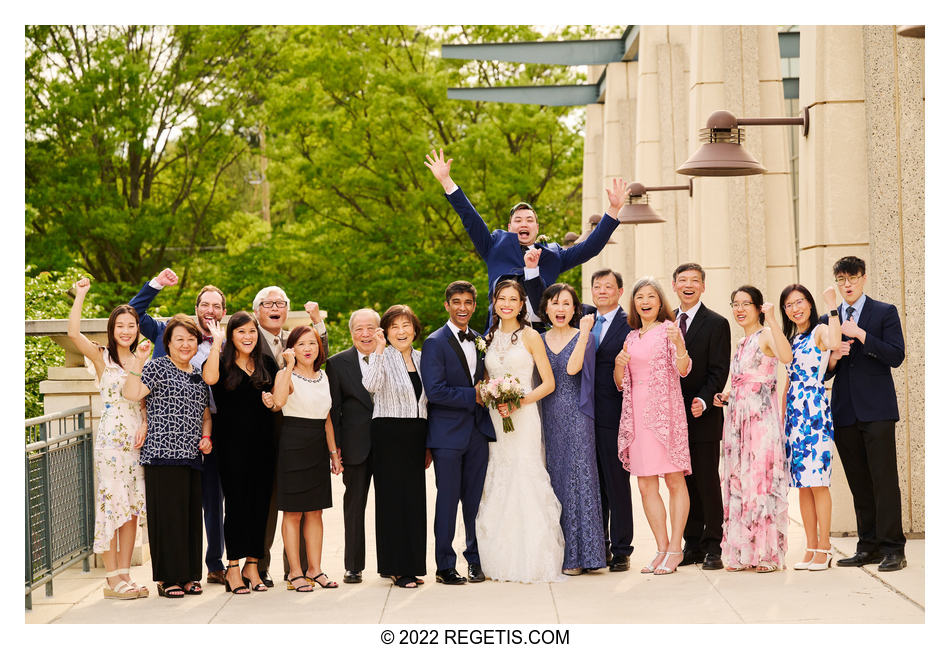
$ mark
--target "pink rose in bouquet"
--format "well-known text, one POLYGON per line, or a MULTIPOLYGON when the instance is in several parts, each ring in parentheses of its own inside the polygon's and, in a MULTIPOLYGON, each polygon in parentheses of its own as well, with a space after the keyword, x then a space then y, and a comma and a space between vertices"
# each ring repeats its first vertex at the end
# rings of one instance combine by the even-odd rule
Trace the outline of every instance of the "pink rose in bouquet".
MULTIPOLYGON (((506 373, 503 377, 497 377, 481 383, 479 388, 482 400, 486 406, 497 409, 500 404, 504 404, 518 406, 525 393, 518 379, 506 373)), ((514 427, 510 417, 503 417, 503 432, 513 432, 514 427)))

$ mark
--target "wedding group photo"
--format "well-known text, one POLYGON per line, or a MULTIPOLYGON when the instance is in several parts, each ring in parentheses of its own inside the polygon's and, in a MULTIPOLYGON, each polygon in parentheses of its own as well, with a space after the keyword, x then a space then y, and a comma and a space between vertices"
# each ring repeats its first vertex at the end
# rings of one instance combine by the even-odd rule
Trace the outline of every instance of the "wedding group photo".
POLYGON ((583 624, 923 624, 925 620, 924 25, 698 25, 283 25, 26 25, 25 30, 25 486, 25 624, 182 624, 567 625, 581 647, 595 642, 575 632, 583 624))

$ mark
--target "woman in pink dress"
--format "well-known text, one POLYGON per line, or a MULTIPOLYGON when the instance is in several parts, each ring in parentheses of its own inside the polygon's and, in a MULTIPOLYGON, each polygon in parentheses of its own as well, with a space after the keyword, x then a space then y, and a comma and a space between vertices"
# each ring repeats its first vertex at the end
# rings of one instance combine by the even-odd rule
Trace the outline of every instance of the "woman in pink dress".
POLYGON ((731 364, 731 383, 729 391, 714 395, 713 404, 718 407, 729 404, 723 434, 722 493, 724 509, 722 556, 727 571, 750 569, 765 573, 782 568, 787 547, 788 510, 787 495, 789 483, 776 391, 776 363, 791 363, 792 354, 788 339, 772 332, 782 332, 775 319, 773 304, 763 303, 762 293, 753 286, 742 286, 731 293, 731 305, 736 322, 743 328, 745 335, 739 342, 731 364))
POLYGON ((623 396, 618 442, 618 452, 624 468, 637 477, 644 510, 657 544, 657 554, 640 573, 662 575, 674 572, 682 560, 682 537, 689 509, 689 499, 684 476, 691 473, 686 416, 679 378, 689 373, 691 364, 681 332, 675 324, 661 287, 652 277, 638 280, 633 289, 629 319, 631 330, 615 363, 614 379, 623 396), (659 475, 664 477, 670 496, 670 533, 667 533, 666 512, 659 490, 659 475))

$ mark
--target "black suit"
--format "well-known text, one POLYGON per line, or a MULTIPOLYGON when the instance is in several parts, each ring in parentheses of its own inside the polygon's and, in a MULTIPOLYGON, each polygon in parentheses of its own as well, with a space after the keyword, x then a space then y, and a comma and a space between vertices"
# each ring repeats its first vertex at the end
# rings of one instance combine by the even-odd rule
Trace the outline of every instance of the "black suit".
MULTIPOLYGON (((270 549, 276 535, 278 513, 277 502, 276 475, 275 471, 272 493, 265 534, 265 550, 263 556, 259 560, 259 571, 261 576, 270 575, 270 549)), ((274 360, 278 367, 283 368, 282 358, 275 357, 271 347, 266 341, 265 337, 269 338, 273 335, 258 327, 262 350, 264 354, 274 360)), ((306 550, 306 545, 303 533, 303 525, 301 525, 299 534, 300 564, 302 569, 305 573, 308 568, 308 560, 306 550)), ((282 422, 282 412, 276 412, 274 418, 273 432, 275 448, 279 449, 279 441, 282 422)), ((282 347, 286 347, 290 332, 282 329, 279 335, 282 347)), ((285 575, 289 574, 290 567, 285 549, 283 553, 283 566, 285 575)), ((320 336, 324 349, 328 349, 328 338, 326 332, 320 336)))
MULTIPOLYGON (((618 433, 623 394, 617 388, 613 378, 615 360, 622 348, 630 329, 624 309, 619 308, 596 350, 594 403, 595 407, 595 442, 600 483, 605 543, 613 555, 620 557, 629 556, 632 552, 633 525, 630 475, 623 467, 618 455, 618 433)), ((596 308, 584 304, 583 313, 597 315, 596 308)))
MULTIPOLYGON (((834 369, 828 371, 826 378, 834 376, 831 403, 836 447, 852 493, 858 531, 857 552, 903 553, 906 540, 902 528, 901 499, 898 475, 894 424, 899 418, 898 404, 890 369, 899 367, 904 359, 904 341, 897 307, 867 297, 856 324, 866 332, 865 343, 853 338, 849 354, 838 360, 834 369)), ((847 304, 841 304, 838 311, 842 319, 847 319, 847 304)))
POLYGON ((370 430, 373 410, 373 399, 362 384, 361 357, 357 349, 352 347, 331 357, 326 364, 332 400, 331 415, 337 447, 341 450, 341 456, 344 466, 343 479, 345 487, 343 502, 345 537, 344 567, 347 571, 360 572, 365 568, 365 511, 372 474, 372 463, 370 430))
MULTIPOLYGON (((685 552, 699 552, 716 555, 721 555, 723 507, 719 473, 720 443, 722 438, 723 416, 722 408, 713 406, 713 395, 723 390, 729 372, 730 352, 730 328, 727 320, 701 303, 686 331, 685 344, 692 363, 692 368, 687 376, 680 379, 688 426, 689 446, 692 473, 685 478, 690 500, 689 512, 684 532, 685 552), (698 397, 705 402, 706 408, 698 418, 691 414, 692 400, 698 397)), ((675 322, 679 324, 679 310, 675 322)))

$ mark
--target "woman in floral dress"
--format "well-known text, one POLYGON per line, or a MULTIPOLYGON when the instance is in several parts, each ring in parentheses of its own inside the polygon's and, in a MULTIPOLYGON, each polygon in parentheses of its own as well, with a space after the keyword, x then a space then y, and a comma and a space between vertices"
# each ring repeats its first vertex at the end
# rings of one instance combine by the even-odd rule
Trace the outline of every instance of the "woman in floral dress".
POLYGON ((819 324, 815 301, 808 289, 799 284, 791 284, 783 290, 780 301, 783 306, 784 334, 792 342, 793 362, 787 367, 789 380, 785 401, 785 450, 791 478, 791 486, 798 488, 801 513, 807 541, 805 557, 793 567, 799 570, 827 570, 831 562, 830 530, 831 512, 830 480, 834 430, 823 378, 831 350, 837 348, 841 341, 841 329, 836 307, 834 286, 824 290, 823 298, 830 311, 828 324, 819 324))
POLYGON ((745 335, 739 342, 731 364, 731 382, 729 391, 714 396, 714 406, 730 406, 724 424, 722 481, 723 523, 722 557, 728 572, 754 568, 757 572, 768 573, 783 567, 787 547, 788 507, 787 501, 788 481, 776 392, 776 366, 778 359, 787 364, 791 359, 791 349, 786 339, 773 333, 778 330, 773 304, 764 304, 761 292, 753 286, 742 286, 731 293, 731 305, 736 322, 743 328, 745 335))
POLYGON ((87 339, 80 331, 82 305, 90 287, 90 279, 82 278, 74 285, 75 299, 69 316, 68 337, 93 364, 99 382, 103 405, 94 446, 94 469, 97 487, 96 494, 94 552, 102 554, 107 571, 104 598, 131 599, 148 596, 147 588, 137 585, 130 577, 131 558, 139 516, 145 514, 145 492, 143 468, 139 465, 139 450, 145 438, 145 416, 142 402, 125 399, 121 394, 139 337, 138 317, 134 309, 127 305, 117 306, 110 315, 107 327, 107 347, 103 348, 87 339))

